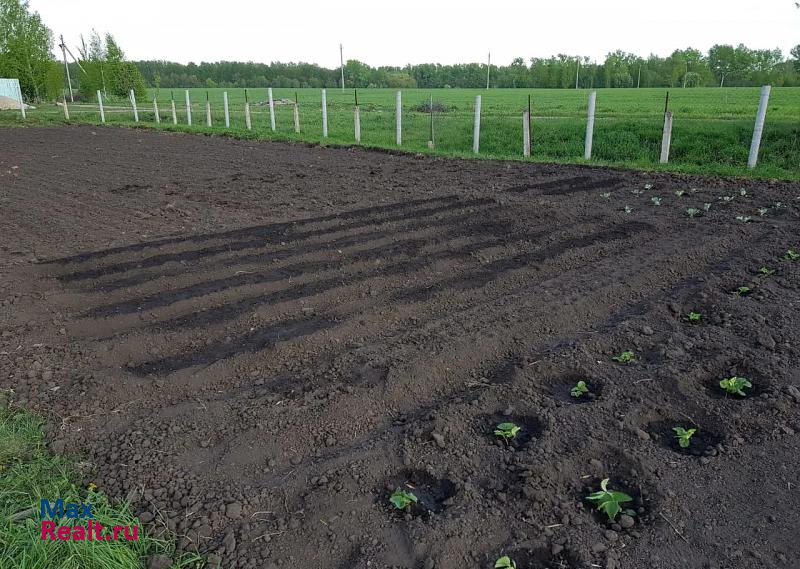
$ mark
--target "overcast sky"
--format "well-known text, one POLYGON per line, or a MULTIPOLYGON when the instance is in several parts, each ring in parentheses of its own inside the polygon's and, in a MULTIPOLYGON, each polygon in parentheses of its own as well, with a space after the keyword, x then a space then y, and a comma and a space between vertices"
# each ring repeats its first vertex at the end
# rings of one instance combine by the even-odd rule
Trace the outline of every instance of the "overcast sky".
POLYGON ((694 47, 705 51, 715 43, 745 44, 752 48, 781 48, 785 55, 800 42, 800 11, 791 0, 604 0, 600 1, 546 0, 475 2, 443 2, 434 0, 374 1, 261 0, 189 1, 139 0, 128 2, 101 0, 30 0, 30 7, 39 12, 57 37, 62 33, 74 52, 82 32, 87 37, 92 28, 113 34, 130 59, 160 59, 181 62, 231 60, 265 62, 314 62, 330 68, 339 66, 339 43, 343 42, 345 59, 358 59, 374 66, 430 62, 449 63, 485 61, 490 50, 493 63, 508 64, 517 55, 526 58, 562 53, 589 56, 600 61, 607 52, 619 49, 640 54, 668 55, 676 48, 694 47))

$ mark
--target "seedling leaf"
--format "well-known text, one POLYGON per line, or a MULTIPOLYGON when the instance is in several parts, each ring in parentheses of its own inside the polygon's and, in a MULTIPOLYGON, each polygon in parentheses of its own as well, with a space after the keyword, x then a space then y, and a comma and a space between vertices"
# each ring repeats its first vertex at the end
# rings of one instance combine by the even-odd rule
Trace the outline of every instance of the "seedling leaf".
POLYGON ((618 355, 611 358, 618 363, 627 364, 635 361, 635 353, 632 351, 625 351, 618 355))
POLYGON ((581 380, 570 390, 570 395, 575 398, 579 398, 583 395, 589 392, 588 386, 585 381, 581 380))
POLYGON ((735 376, 721 380, 719 384, 721 388, 730 394, 745 397, 746 395, 744 389, 752 388, 752 383, 747 379, 742 377, 735 376))
POLYGON ((398 510, 405 510, 410 508, 411 504, 418 503, 418 499, 417 496, 410 492, 398 488, 390 497, 389 500, 398 510))
POLYGON ((691 442, 691 438, 696 432, 698 430, 694 428, 686 429, 682 427, 673 427, 673 431, 677 434, 675 436, 681 448, 688 448, 691 442))
POLYGON ((494 431, 494 434, 507 440, 515 439, 518 433, 522 429, 517 425, 513 423, 507 422, 505 423, 501 423, 497 425, 494 431))
POLYGON ((516 563, 508 556, 503 556, 498 559, 495 563, 494 568, 497 569, 516 569, 517 567, 516 563))
POLYGON ((622 509, 620 504, 634 500, 627 494, 622 492, 609 490, 608 485, 609 479, 603 479, 600 484, 601 488, 600 492, 595 492, 586 497, 586 500, 597 503, 597 509, 605 512, 610 520, 614 520, 622 509))

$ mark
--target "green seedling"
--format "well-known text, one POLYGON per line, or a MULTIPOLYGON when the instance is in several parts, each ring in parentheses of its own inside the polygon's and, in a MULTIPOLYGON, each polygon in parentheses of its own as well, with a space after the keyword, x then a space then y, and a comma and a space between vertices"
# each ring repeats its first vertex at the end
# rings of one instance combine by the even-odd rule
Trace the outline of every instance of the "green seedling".
POLYGON ((630 214, 633 210, 634 209, 630 206, 626 205, 623 210, 626 214, 630 214))
POLYGON ((751 287, 745 286, 740 286, 733 292, 737 296, 744 296, 749 295, 752 291, 751 287))
POLYGON ((784 256, 785 261, 786 260, 796 260, 800 258, 800 253, 794 250, 791 249, 787 251, 787 252, 784 256))
POLYGON ((686 210, 686 214, 691 218, 693 218, 701 214, 701 210, 694 208, 687 208, 686 210))
POLYGON ((709 212, 712 206, 712 204, 710 203, 704 203, 703 208, 705 212, 709 212))
POLYGON ((685 195, 687 191, 683 190, 678 190, 674 192, 677 197, 681 197, 685 195))
POLYGON ((736 216, 736 220, 744 222, 750 222, 752 218, 750 216, 746 216, 738 215, 740 216, 736 216))
POLYGON ((656 206, 660 206, 662 202, 662 198, 661 197, 653 196, 655 197, 651 197, 651 202, 656 206))
POLYGON ((618 355, 611 358, 618 363, 627 364, 635 361, 635 353, 632 351, 625 351, 618 355))
POLYGON ((649 183, 648 183, 644 185, 645 190, 651 190, 653 188, 653 184, 649 183))
POLYGON ((397 488, 390 497, 389 500, 396 509, 401 510, 406 510, 410 509, 411 505, 419 502, 417 496, 410 492, 397 488))
POLYGON ((497 425, 494 431, 495 435, 502 438, 507 441, 515 439, 518 433, 522 428, 513 423, 508 422, 506 423, 501 423, 497 425))
POLYGON ((762 267, 758 269, 758 273, 765 276, 769 276, 775 274, 776 270, 775 269, 771 269, 767 267, 762 267))
POLYGON ((782 209, 786 207, 782 202, 775 202, 772 207, 776 209, 782 209))
POLYGON ((581 380, 570 390, 570 395, 575 398, 579 398, 583 395, 589 392, 588 386, 585 381, 581 380))
POLYGON ((678 441, 678 443, 681 448, 688 448, 691 443, 691 437, 696 433, 697 429, 691 428, 687 430, 682 427, 673 427, 673 431, 677 434, 675 436, 678 441))
POLYGON ((587 500, 597 503, 597 509, 606 513, 609 519, 613 521, 622 510, 621 504, 632 501, 632 497, 622 492, 614 491, 608 489, 608 485, 609 479, 603 479, 600 485, 601 491, 593 493, 586 497, 587 500))
POLYGON ((729 378, 724 379, 719 382, 720 387, 728 393, 732 395, 737 395, 743 397, 747 396, 743 389, 748 389, 752 388, 752 383, 747 379, 742 377, 734 376, 729 378))
POLYGON ((689 312, 687 316, 687 320, 691 322, 698 322, 702 319, 702 314, 697 312, 691 311, 693 312, 689 312))
POLYGON ((645 190, 638 189, 634 189, 630 192, 634 195, 640 195, 645 192, 643 191, 645 190))
POLYGON ((609 192, 603 192, 605 193, 601 193, 600 196, 605 199, 609 199, 611 197, 611 193, 609 192))
POLYGON ((739 192, 740 196, 745 196, 747 195, 747 191, 743 188, 741 188, 739 192))
POLYGON ((496 569, 516 569, 517 567, 516 562, 508 556, 501 557, 495 562, 494 567, 496 569))
POLYGON ((761 216, 766 216, 769 212, 769 208, 763 208, 763 207, 758 209, 758 214, 761 216))
POLYGON ((734 200, 734 196, 723 196, 722 199, 725 203, 730 202, 734 200))

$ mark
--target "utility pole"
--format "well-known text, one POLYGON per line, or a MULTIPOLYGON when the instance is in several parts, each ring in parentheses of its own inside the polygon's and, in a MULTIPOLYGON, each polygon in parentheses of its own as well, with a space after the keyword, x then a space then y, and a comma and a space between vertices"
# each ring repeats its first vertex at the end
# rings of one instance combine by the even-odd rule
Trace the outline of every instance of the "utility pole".
POLYGON ((60 35, 60 42, 59 46, 62 50, 63 59, 67 78, 70 97, 70 101, 74 102, 73 90, 72 89, 70 74, 66 54, 66 48, 64 40, 63 35, 60 35))
POLYGON ((491 59, 491 55, 490 51, 488 55, 487 72, 487 80, 486 89, 488 90, 490 87, 490 79, 491 59))
POLYGON ((343 54, 343 46, 340 42, 340 55, 341 77, 341 88, 343 92, 345 89, 344 71, 343 54))

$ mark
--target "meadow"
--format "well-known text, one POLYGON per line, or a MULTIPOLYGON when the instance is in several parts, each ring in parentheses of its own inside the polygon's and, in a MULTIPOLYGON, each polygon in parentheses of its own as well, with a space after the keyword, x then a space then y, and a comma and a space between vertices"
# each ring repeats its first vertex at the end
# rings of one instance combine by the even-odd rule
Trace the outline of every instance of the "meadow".
MULTIPOLYGON (((759 96, 759 88, 696 88, 669 90, 669 108, 674 114, 673 138, 669 165, 658 165, 667 89, 598 89, 593 161, 600 164, 715 174, 751 174, 764 177, 800 179, 800 88, 776 88, 772 90, 758 168, 751 172, 745 168, 759 96)), ((481 157, 522 159, 522 113, 531 97, 532 117, 532 160, 582 163, 588 90, 460 89, 403 89, 403 151, 427 152, 432 123, 435 152, 450 155, 471 155, 475 95, 482 95, 480 153, 481 157), (429 100, 434 102, 433 118, 426 110, 429 100)), ((329 136, 323 140, 320 89, 274 89, 276 132, 270 131, 266 89, 247 89, 253 120, 253 132, 246 131, 244 115, 245 89, 234 88, 190 89, 194 131, 217 133, 228 130, 233 136, 305 140, 335 144, 354 144, 354 90, 327 89, 329 136), (223 94, 228 91, 232 128, 224 128, 223 94), (293 101, 299 104, 301 134, 294 133, 293 101), (212 128, 206 126, 205 103, 207 96, 212 106, 212 128)), ((395 149, 395 89, 363 89, 358 91, 363 145, 395 149)), ((184 89, 149 89, 147 101, 138 101, 140 122, 154 123, 153 98, 158 101, 163 128, 187 130, 184 89), (171 125, 170 97, 175 98, 179 125, 171 125)), ((107 104, 107 122, 130 123, 133 118, 127 100, 107 104)), ((96 106, 71 105, 72 120, 100 122, 96 106)), ((30 116, 62 120, 61 110, 52 106, 30 112, 30 116)))

